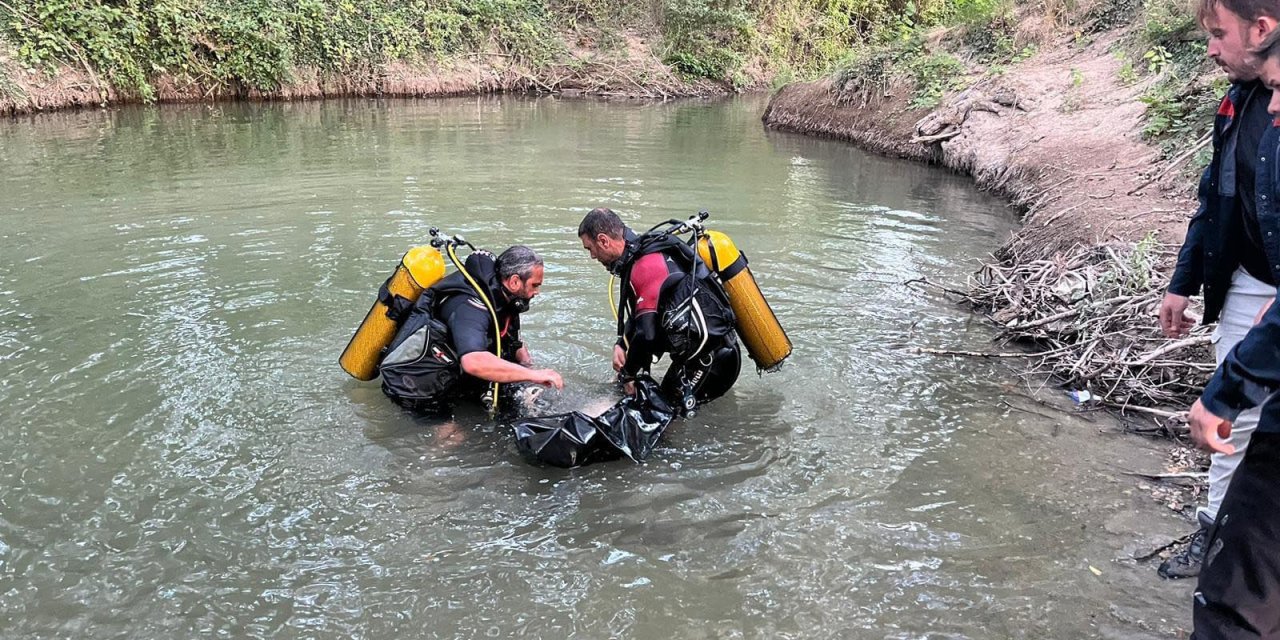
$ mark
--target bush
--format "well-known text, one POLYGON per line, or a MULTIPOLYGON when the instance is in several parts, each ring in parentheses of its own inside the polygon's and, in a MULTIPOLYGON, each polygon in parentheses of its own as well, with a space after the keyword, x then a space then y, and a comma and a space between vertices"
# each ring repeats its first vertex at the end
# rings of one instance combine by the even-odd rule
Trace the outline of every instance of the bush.
POLYGON ((909 62, 908 68, 914 79, 916 91, 911 103, 912 108, 933 108, 939 104, 945 91, 954 88, 966 71, 964 64, 952 55, 944 52, 918 56, 909 62))
POLYGON ((1143 36, 1147 43, 1154 45, 1169 45, 1177 43, 1196 30, 1195 10, 1189 0, 1143 0, 1143 36))
POLYGON ((752 20, 746 9, 745 0, 666 0, 663 11, 664 48, 663 61, 688 75, 721 80, 727 79, 731 72, 740 66, 752 39, 752 20))
POLYGON ((304 64, 328 72, 365 75, 392 60, 426 58, 491 47, 534 64, 546 63, 561 51, 544 4, 535 0, 261 0, 7 0, 0 24, 25 64, 51 68, 57 61, 98 71, 121 91, 149 100, 154 96, 150 78, 159 72, 191 77, 207 84, 273 90, 289 80, 291 69, 304 64))

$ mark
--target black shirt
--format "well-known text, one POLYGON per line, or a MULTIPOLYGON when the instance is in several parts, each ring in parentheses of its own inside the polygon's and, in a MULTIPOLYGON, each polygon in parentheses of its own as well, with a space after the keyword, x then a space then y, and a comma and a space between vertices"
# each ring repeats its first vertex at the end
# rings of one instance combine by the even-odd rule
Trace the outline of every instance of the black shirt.
MULTIPOLYGON (((478 297, 460 294, 448 298, 440 305, 440 319, 447 325, 456 355, 460 358, 466 354, 479 351, 494 352, 493 328, 492 314, 478 297)), ((499 303, 498 318, 502 331, 504 356, 510 358, 513 354, 510 348, 518 339, 519 327, 519 318, 517 314, 504 312, 500 301, 494 301, 499 303)))
MULTIPOLYGON (((1239 247, 1238 258, 1241 266, 1252 276, 1268 284, 1275 285, 1276 280, 1272 273, 1261 239, 1261 233, 1257 215, 1257 192, 1255 185, 1259 170, 1259 145, 1263 135, 1273 122, 1273 117, 1266 111, 1271 98, 1271 91, 1258 84, 1250 91, 1240 115, 1236 136, 1236 153, 1238 206, 1244 241, 1239 247)), ((1268 179, 1264 172, 1263 179, 1268 179)))

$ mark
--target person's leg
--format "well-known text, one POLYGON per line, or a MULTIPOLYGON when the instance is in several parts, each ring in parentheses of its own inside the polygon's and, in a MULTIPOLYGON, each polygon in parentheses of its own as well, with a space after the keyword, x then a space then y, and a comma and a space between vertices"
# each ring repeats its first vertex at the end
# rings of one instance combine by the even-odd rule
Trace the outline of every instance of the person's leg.
POLYGON ((741 352, 737 341, 731 338, 727 343, 695 359, 673 364, 665 375, 661 386, 663 394, 673 405, 691 412, 696 406, 724 395, 737 380, 741 367, 741 352))
POLYGON ((741 368, 741 350, 739 344, 734 340, 713 352, 713 359, 696 391, 696 395, 700 404, 721 397, 732 388, 740 374, 741 368))
POLYGON ((1207 538, 1203 569, 1193 599, 1194 640, 1280 639, 1280 553, 1275 552, 1280 546, 1280 433, 1254 433, 1249 449, 1237 470, 1219 509, 1218 517, 1207 538))
MULTIPOLYGON (((1218 365, 1222 363, 1230 352, 1244 337, 1253 326, 1255 318, 1264 305, 1275 295, 1275 288, 1255 279, 1242 270, 1238 270, 1234 276, 1221 319, 1215 333, 1215 354, 1218 365)), ((1230 441, 1237 448, 1234 454, 1212 454, 1211 459, 1208 502, 1203 511, 1210 521, 1215 519, 1220 505, 1225 495, 1233 473, 1242 461, 1251 436, 1258 424, 1260 410, 1255 408, 1240 415, 1234 423, 1230 441)))
MULTIPOLYGON (((1230 441, 1237 449, 1233 454, 1212 454, 1208 477, 1208 499, 1205 506, 1197 510, 1198 528, 1187 547, 1161 564, 1157 572, 1164 578, 1180 578, 1197 576, 1200 569, 1205 534, 1215 519, 1234 472, 1243 458, 1251 436, 1258 423, 1259 411, 1255 409, 1241 414, 1233 425, 1230 441)), ((1275 288, 1255 279, 1241 269, 1235 273, 1219 323, 1213 334, 1216 360, 1219 365, 1253 326, 1254 319, 1263 306, 1274 296, 1275 288)))

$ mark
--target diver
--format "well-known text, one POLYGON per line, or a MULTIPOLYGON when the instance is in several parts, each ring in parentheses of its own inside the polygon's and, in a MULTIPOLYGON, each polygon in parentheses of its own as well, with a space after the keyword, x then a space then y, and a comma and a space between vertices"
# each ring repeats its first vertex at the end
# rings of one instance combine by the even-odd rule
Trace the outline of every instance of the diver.
POLYGON ((663 396, 690 415, 698 404, 720 397, 735 384, 741 368, 741 354, 734 330, 734 316, 721 282, 698 257, 691 246, 671 233, 652 231, 639 236, 627 227, 613 210, 598 207, 589 212, 580 223, 577 233, 589 255, 622 281, 622 294, 618 316, 618 340, 613 349, 613 368, 629 393, 635 392, 632 383, 638 376, 648 376, 652 362, 666 352, 671 358, 671 364, 661 383, 663 396))
POLYGON ((460 399, 511 408, 517 399, 525 402, 547 387, 564 388, 561 376, 555 370, 535 368, 528 348, 520 341, 520 315, 529 309, 530 301, 539 294, 544 275, 544 261, 529 246, 513 245, 495 259, 489 251, 472 251, 459 271, 448 275, 424 291, 393 338, 379 367, 384 393, 405 408, 432 414, 446 414, 460 399))

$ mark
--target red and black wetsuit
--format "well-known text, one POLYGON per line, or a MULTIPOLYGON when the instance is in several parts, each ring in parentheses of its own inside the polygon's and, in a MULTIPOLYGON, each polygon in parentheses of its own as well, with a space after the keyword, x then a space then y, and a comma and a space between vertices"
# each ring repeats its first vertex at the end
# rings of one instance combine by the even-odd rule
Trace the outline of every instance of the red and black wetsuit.
MULTIPOLYGON (((627 239, 631 256, 625 255, 615 270, 622 278, 623 308, 620 313, 619 344, 627 351, 621 374, 624 379, 647 374, 655 358, 670 352, 670 345, 660 326, 660 315, 665 311, 664 288, 685 275, 691 260, 699 260, 683 242, 673 237, 657 240, 638 238, 628 230, 627 239)), ((672 357, 672 363, 662 381, 662 389, 671 401, 687 404, 692 401, 704 402, 724 394, 736 381, 740 371, 741 357, 737 341, 731 334, 716 344, 711 344, 697 357, 687 361, 672 357)))

